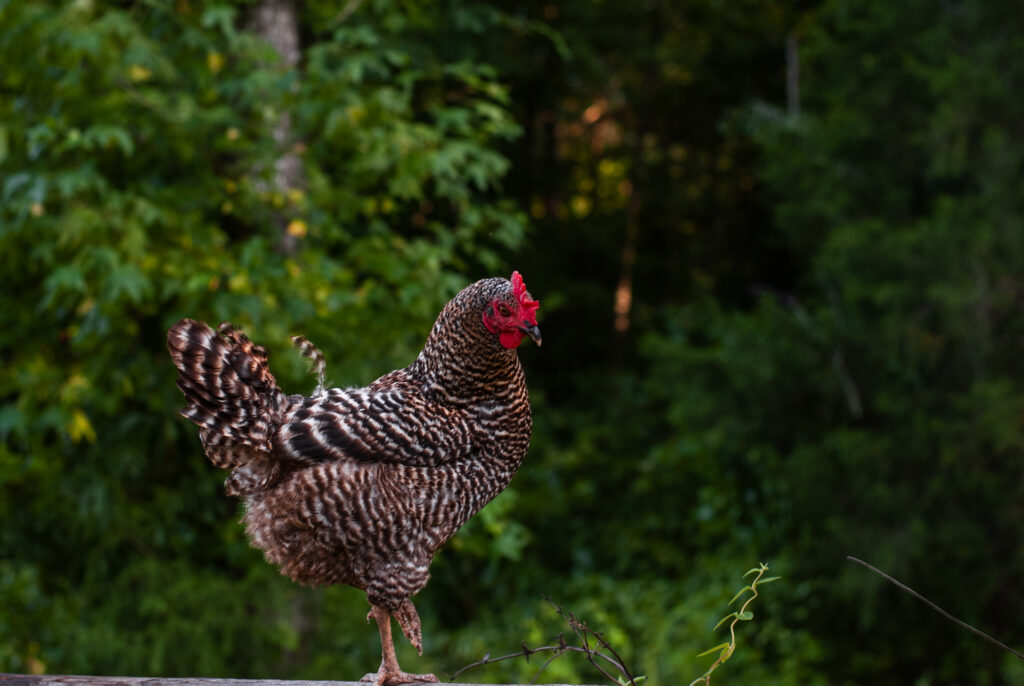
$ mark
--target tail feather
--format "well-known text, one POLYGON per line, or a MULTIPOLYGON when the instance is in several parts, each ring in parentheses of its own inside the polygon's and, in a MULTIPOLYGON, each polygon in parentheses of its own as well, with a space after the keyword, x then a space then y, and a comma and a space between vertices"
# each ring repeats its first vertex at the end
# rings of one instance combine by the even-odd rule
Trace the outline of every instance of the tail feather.
POLYGON ((177 384, 188 402, 180 413, 200 427, 200 435, 209 460, 218 467, 234 469, 271 463, 272 441, 287 400, 269 369, 266 349, 256 345, 241 331, 226 323, 221 325, 217 333, 204 323, 183 318, 168 331, 168 348, 179 373, 177 384))
POLYGON ((325 388, 325 358, 321 350, 310 341, 303 336, 293 336, 291 340, 293 344, 311 364, 311 370, 315 375, 317 379, 317 385, 314 390, 313 396, 317 396, 323 393, 325 388))

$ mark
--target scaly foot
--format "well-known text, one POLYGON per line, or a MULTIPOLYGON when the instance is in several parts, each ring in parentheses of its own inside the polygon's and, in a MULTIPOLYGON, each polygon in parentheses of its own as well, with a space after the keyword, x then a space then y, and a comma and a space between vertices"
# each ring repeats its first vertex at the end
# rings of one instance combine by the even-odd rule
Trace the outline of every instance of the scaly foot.
POLYGON ((370 682, 375 686, 398 686, 402 684, 439 683, 439 680, 432 674, 413 674, 400 671, 386 672, 383 668, 377 673, 368 673, 359 681, 364 682, 370 682))

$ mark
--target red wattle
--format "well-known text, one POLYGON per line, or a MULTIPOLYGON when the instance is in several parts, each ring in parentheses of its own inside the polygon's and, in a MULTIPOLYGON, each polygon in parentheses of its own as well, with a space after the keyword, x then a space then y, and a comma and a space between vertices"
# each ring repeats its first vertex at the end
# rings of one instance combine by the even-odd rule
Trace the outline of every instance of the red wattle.
POLYGON ((506 348, 516 348, 521 342, 524 336, 524 334, 520 331, 516 330, 514 331, 506 331, 501 333, 499 337, 500 343, 506 348))

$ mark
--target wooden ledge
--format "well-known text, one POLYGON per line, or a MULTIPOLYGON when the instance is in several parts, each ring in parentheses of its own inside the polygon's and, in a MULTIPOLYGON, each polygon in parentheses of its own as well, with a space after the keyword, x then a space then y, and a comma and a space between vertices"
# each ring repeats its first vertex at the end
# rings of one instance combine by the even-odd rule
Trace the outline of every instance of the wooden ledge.
MULTIPOLYGON (((2 673, 0 677, 0 686, 368 686, 367 682, 337 681, 311 681, 259 679, 138 677, 67 675, 31 675, 2 673)), ((478 684, 450 683, 441 681, 448 686, 481 686, 478 684)), ((547 686, 571 686, 564 684, 548 684, 547 686)), ((421 683, 413 686, 423 686, 421 683)))

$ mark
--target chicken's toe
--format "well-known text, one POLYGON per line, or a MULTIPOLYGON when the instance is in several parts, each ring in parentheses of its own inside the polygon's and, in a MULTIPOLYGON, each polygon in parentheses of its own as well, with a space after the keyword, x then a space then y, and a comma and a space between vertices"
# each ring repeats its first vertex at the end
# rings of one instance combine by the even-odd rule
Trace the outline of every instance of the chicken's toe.
POLYGON ((432 674, 415 674, 402 671, 385 671, 383 669, 377 673, 368 673, 359 681, 372 683, 375 686, 399 686, 403 684, 434 683, 439 683, 438 678, 432 674))

